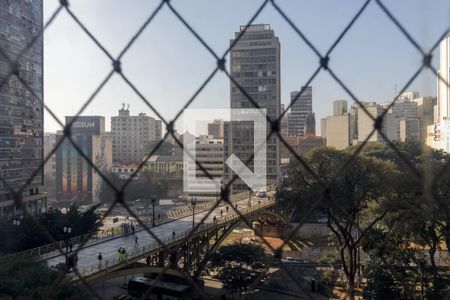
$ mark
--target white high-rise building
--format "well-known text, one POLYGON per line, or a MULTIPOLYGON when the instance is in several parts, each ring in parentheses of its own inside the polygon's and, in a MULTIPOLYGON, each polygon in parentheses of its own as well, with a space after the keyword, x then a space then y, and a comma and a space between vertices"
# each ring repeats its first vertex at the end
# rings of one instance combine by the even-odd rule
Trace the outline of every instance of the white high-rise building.
POLYGON ((438 107, 439 121, 450 118, 450 36, 448 36, 442 40, 440 44, 440 63, 439 74, 440 78, 437 79, 437 97, 438 107))
POLYGON ((430 130, 434 129, 434 136, 433 140, 429 139, 427 140, 427 144, 435 147, 439 144, 438 148, 443 149, 445 152, 450 153, 450 36, 448 36, 440 42, 440 61, 439 76, 437 79, 437 110, 435 113, 435 118, 436 126, 431 127, 430 130), (440 128, 440 130, 436 129, 440 128))

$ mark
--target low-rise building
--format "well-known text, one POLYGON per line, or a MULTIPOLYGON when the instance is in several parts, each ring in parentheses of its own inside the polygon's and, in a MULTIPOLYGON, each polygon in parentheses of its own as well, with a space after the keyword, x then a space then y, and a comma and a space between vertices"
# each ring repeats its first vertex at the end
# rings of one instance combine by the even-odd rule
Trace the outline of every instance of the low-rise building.
POLYGON ((167 175, 168 174, 176 174, 181 175, 183 172, 183 155, 153 155, 147 160, 146 165, 150 172, 154 173, 167 175))
MULTIPOLYGON (((136 171, 139 167, 137 163, 133 162, 129 162, 129 163, 124 162, 119 164, 114 164, 111 169, 111 173, 121 179, 127 179, 131 177, 136 171)), ((135 178, 137 178, 139 174, 135 174, 135 178)))
MULTIPOLYGON (((224 173, 224 143, 223 139, 217 139, 210 135, 202 135, 195 138, 195 145, 189 144, 187 150, 191 153, 195 153, 195 159, 208 173, 213 178, 213 182, 220 184, 224 173)), ((207 201, 217 199, 218 195, 218 191, 213 191, 203 187, 211 184, 212 182, 208 175, 194 162, 195 164, 193 172, 188 172, 188 177, 184 179, 196 183, 192 184, 188 183, 189 185, 188 197, 194 197, 199 201, 207 201), (198 186, 198 190, 194 190, 196 186, 198 186)), ((193 167, 189 164, 185 164, 185 168, 193 167)))

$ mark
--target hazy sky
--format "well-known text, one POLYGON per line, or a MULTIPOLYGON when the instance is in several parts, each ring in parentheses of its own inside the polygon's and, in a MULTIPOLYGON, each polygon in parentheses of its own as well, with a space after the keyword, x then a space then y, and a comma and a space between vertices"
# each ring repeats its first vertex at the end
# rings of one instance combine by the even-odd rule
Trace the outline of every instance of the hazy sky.
MULTIPOLYGON (((125 74, 162 114, 167 119, 171 119, 215 68, 217 62, 174 15, 166 5, 122 59, 122 69, 125 74)), ((330 66, 361 100, 382 102, 393 99, 396 86, 399 91, 421 63, 421 56, 381 10, 373 0, 365 12, 332 53, 330 57, 330 66)), ((73 115, 111 70, 111 62, 70 17, 64 10, 45 33, 45 102, 62 121, 65 115, 73 115)), ((117 56, 128 41, 159 3, 159 1, 142 0, 71 0, 70 8, 113 56, 117 56)), ((172 4, 178 11, 219 55, 223 53, 240 25, 245 25, 262 1, 245 0, 171 0, 172 4)), ((321 52, 325 52, 365 1, 347 0, 313 0, 309 1, 279 0, 278 4, 321 52)), ((254 23, 269 23, 281 42, 281 103, 290 103, 289 94, 303 85, 318 65, 318 59, 269 3, 254 23)), ((424 49, 429 49, 450 25, 450 0, 396 0, 386 1, 386 5, 424 49)), ((122 80, 119 76, 114 75, 83 114, 106 116, 108 131, 110 115, 116 115, 122 103, 130 104, 132 115, 142 112, 155 116, 150 110, 122 80)), ((321 118, 332 113, 332 100, 350 98, 324 70, 313 82, 313 107, 318 125, 321 118)), ((229 80, 219 72, 194 102, 193 108, 229 108, 229 80)), ((436 95, 436 78, 431 72, 425 71, 413 84, 409 90, 417 90, 423 95, 436 95)), ((45 21, 60 1, 55 0, 44 0, 45 21)), ((47 113, 45 121, 45 131, 56 131, 59 127, 47 113)), ((436 51, 434 65, 438 67, 438 56, 436 51)))

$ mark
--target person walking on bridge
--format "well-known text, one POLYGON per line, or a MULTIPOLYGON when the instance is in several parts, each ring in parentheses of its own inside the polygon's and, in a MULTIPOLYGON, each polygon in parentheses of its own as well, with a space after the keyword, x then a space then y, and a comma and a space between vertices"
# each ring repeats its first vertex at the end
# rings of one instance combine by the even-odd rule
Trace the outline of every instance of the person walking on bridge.
POLYGON ((135 234, 134 233, 135 247, 138 247, 138 239, 139 239, 137 235, 135 234))
POLYGON ((227 204, 226 209, 227 214, 229 210, 229 206, 227 204))
POLYGON ((220 210, 220 214, 222 218, 223 215, 223 210, 220 210))
POLYGON ((103 253, 99 252, 98 257, 97 257, 99 261, 99 268, 101 268, 102 264, 102 258, 103 260, 102 254, 103 253))

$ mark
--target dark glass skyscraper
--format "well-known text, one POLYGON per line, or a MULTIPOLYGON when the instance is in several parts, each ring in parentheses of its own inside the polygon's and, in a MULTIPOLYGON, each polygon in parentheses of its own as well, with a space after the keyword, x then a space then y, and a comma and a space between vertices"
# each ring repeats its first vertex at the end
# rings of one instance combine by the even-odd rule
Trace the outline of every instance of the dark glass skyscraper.
MULTIPOLYGON (((14 76, 6 79, 11 69, 6 60, 15 61, 19 54, 31 41, 34 36, 43 28, 43 5, 41 0, 1 0, 0 5, 0 83, 6 81, 0 91, 0 176, 16 191, 21 189, 32 174, 39 167, 43 160, 43 103, 38 99, 14 76), (6 59, 2 53, 8 57, 6 59)), ((43 43, 41 37, 24 53, 18 63, 18 70, 20 75, 31 88, 38 97, 43 98, 43 43)), ((43 169, 34 178, 24 191, 22 195, 30 214, 38 214, 46 209, 46 195, 43 190, 43 169)), ((12 194, 5 184, 0 182, 0 216, 9 216, 17 213, 12 194)))
MULTIPOLYGON (((301 95, 299 96, 300 91, 295 91, 291 92, 291 103, 297 98, 296 102, 291 106, 291 113, 289 119, 288 130, 288 134, 292 136, 301 135, 305 135, 307 132, 307 120, 309 115, 312 114, 312 87, 308 85, 303 91, 301 95)), ((315 126, 314 129, 315 132, 315 126)))
MULTIPOLYGON (((280 42, 268 24, 250 25, 231 51, 231 75, 239 84, 258 104, 261 108, 266 109, 268 115, 273 121, 280 115, 280 42)), ((225 160, 233 153, 244 163, 251 158, 255 151, 254 146, 253 122, 227 122, 224 128, 225 160)), ((278 180, 280 159, 278 138, 274 134, 267 142, 266 154, 267 176, 267 184, 276 184, 278 180)), ((231 81, 230 104, 232 109, 255 108, 242 92, 231 81)), ((232 186, 232 192, 238 192, 248 190, 248 186, 238 179, 232 186)), ((233 172, 225 166, 225 183, 232 179, 233 172)), ((240 31, 235 33, 235 39, 244 31, 246 26, 241 26, 240 31)), ((253 171, 253 161, 246 165, 253 171)), ((271 131, 270 124, 267 124, 267 133, 271 131)), ((234 44, 234 38, 229 43, 234 44)))

